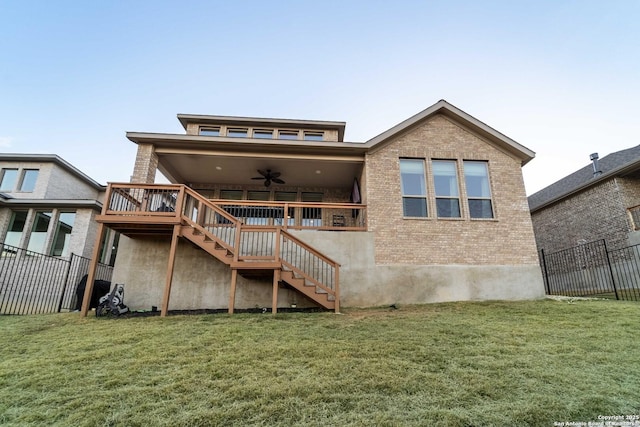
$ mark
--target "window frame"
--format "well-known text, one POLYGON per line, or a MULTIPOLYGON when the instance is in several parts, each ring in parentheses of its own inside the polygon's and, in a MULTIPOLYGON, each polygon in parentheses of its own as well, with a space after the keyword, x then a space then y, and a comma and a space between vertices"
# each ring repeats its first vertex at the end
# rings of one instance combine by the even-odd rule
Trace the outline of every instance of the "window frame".
POLYGON ((463 170, 465 182, 465 193, 467 202, 469 218, 472 220, 492 220, 496 218, 495 207, 493 199, 493 195, 488 161, 478 160, 463 160, 463 170), (483 164, 485 173, 483 177, 486 181, 486 187, 490 196, 469 196, 469 190, 470 186, 467 180, 467 164, 483 164), (489 201, 489 206, 491 213, 491 217, 481 216, 472 216, 473 213, 470 202, 473 200, 489 201))
MULTIPOLYGON (((458 168, 458 161, 450 159, 431 159, 431 175, 434 185, 434 194, 436 206, 435 213, 438 219, 462 219, 461 197, 460 196, 461 192, 458 168), (438 195, 438 189, 439 185, 436 181, 436 177, 440 175, 436 175, 436 164, 451 164, 453 167, 455 182, 455 195, 438 195), (457 216, 453 215, 451 216, 441 215, 439 200, 457 201, 457 216)), ((445 176, 449 175, 441 175, 445 176)))
POLYGON ((278 139, 283 140, 299 140, 300 132, 299 130, 283 129, 282 130, 278 130, 278 139), (282 137, 284 136, 292 136, 290 137, 282 137))
POLYGON ((220 136, 221 134, 221 128, 218 126, 201 126, 198 131, 198 135, 201 136, 220 136), (210 133, 205 133, 207 132, 212 132, 210 133))
POLYGON ((324 132, 322 131, 304 131, 303 134, 303 140, 308 141, 323 141, 324 139, 324 132))
POLYGON ((0 191, 13 192, 16 188, 18 181, 20 168, 2 168, 1 172, 0 181, 0 191), (10 183, 10 188, 5 186, 5 179, 7 175, 7 172, 13 172, 14 174, 13 179, 10 183))
POLYGON ((260 128, 256 129, 253 129, 252 134, 253 138, 258 139, 273 139, 274 135, 274 130, 272 129, 265 129, 260 128), (260 134, 265 136, 256 136, 260 134))
POLYGON ((429 208, 428 194, 429 194, 427 182, 427 162, 422 158, 400 158, 399 161, 400 181, 403 213, 403 218, 429 218, 430 209, 429 208), (402 165, 403 162, 420 162, 422 169, 422 186, 423 194, 409 194, 405 192, 405 183, 403 178, 402 165), (417 216, 415 215, 408 215, 407 212, 408 211, 406 201, 410 200, 423 200, 423 209, 424 215, 417 216))
POLYGON ((39 169, 29 168, 23 168, 20 174, 20 179, 18 187, 18 191, 27 193, 35 191, 37 182, 39 175, 39 169), (32 186, 28 188, 25 188, 25 182, 31 183, 31 179, 27 181, 27 175, 32 173, 35 172, 35 177, 32 182, 32 186))
POLYGON ((249 128, 227 128, 226 136, 232 138, 247 138, 249 135, 249 128), (233 134, 237 132, 237 135, 233 134))

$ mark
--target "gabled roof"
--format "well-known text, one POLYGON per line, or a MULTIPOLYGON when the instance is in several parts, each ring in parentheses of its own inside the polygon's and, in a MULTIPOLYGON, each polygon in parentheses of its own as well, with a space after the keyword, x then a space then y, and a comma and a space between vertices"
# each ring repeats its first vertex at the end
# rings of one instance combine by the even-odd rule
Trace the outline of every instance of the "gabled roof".
POLYGON ((444 100, 440 100, 435 104, 411 117, 368 141, 365 145, 373 152, 388 142, 395 136, 407 130, 421 122, 437 114, 441 114, 464 126, 473 132, 481 136, 507 152, 522 160, 522 166, 535 157, 535 153, 527 148, 456 107, 444 100))
POLYGON ((16 153, 0 153, 0 161, 15 162, 39 162, 52 163, 56 164, 83 181, 97 190, 104 191, 106 190, 106 186, 100 184, 59 156, 54 154, 38 154, 16 153))
POLYGON ((631 148, 612 153, 598 160, 599 169, 602 173, 595 176, 592 163, 565 177, 528 197, 530 211, 533 212, 562 199, 568 196, 614 176, 618 176, 626 174, 640 168, 640 145, 631 148))

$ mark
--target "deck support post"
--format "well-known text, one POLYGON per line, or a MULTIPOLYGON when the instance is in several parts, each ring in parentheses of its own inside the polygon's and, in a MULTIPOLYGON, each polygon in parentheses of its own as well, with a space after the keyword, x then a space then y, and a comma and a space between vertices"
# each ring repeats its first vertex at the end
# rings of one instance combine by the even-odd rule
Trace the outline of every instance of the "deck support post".
POLYGON ((276 269, 274 270, 273 281, 272 303, 272 314, 276 315, 277 311, 278 290, 280 279, 280 271, 282 270, 276 269))
POLYGON ((229 301, 229 308, 228 310, 229 314, 233 314, 234 310, 235 302, 235 298, 237 279, 237 270, 236 268, 232 268, 231 273, 231 283, 229 301))
POLYGON ((87 281, 85 287, 82 306, 80 311, 81 317, 86 317, 88 313, 92 294, 98 261, 104 230, 104 223, 98 223, 97 237, 94 245, 92 257, 87 277, 87 281))
POLYGON ((177 248, 180 231, 180 224, 174 225, 172 238, 167 269, 165 287, 163 295, 161 313, 161 317, 165 317, 168 313, 168 309, 171 289, 177 248))

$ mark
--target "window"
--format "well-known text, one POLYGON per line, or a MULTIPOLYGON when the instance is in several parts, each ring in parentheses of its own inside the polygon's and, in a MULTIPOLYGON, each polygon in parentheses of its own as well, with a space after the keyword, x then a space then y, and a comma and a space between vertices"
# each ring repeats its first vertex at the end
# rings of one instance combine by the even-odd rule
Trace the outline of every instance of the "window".
MULTIPOLYGON (((302 226, 313 227, 318 227, 322 226, 322 209, 315 207, 306 207, 302 209, 302 226)), ((322 202, 323 197, 323 193, 303 192, 301 196, 302 202, 322 202)))
POLYGON ((52 211, 37 211, 35 217, 34 223, 29 238, 29 242, 26 250, 44 254, 47 235, 47 233, 52 215, 52 211))
POLYGON ((323 139, 323 132, 306 132, 305 130, 304 135, 304 140, 311 141, 322 141, 323 139))
POLYGON ((237 200, 242 200, 243 196, 243 191, 241 190, 221 190, 220 193, 220 199, 237 200))
POLYGON ((30 192, 34 191, 36 182, 38 175, 39 170, 35 169, 25 169, 23 172, 22 179, 20 187, 20 191, 26 192, 30 192))
POLYGON ((466 189, 469 207, 470 218, 493 218, 493 213, 491 196, 491 192, 489 184, 487 162, 479 161, 463 161, 464 169, 466 189))
POLYGON ((13 211, 12 214, 6 236, 4 242, 4 244, 17 247, 20 247, 20 243, 27 218, 28 211, 13 211))
POLYGON ((0 183, 0 191, 13 191, 15 187, 16 181, 18 174, 18 169, 2 169, 2 175, 0 183))
POLYGON ((229 137, 233 137, 246 138, 248 135, 248 130, 246 129, 232 128, 227 130, 227 136, 229 137))
POLYGON ((456 165, 456 161, 440 160, 434 160, 432 163, 436 200, 437 216, 445 218, 460 218, 460 209, 458 183, 456 165))
POLYGON ((206 136, 220 136, 220 128, 218 127, 201 127, 199 130, 199 135, 206 136))
POLYGON ((279 139, 290 140, 294 140, 298 139, 298 131, 294 131, 282 130, 284 131, 279 131, 279 139))
POLYGON ((253 134, 254 138, 261 139, 272 139, 273 137, 273 130, 269 130, 257 129, 259 130, 254 130, 253 134))
POLYGON ((406 217, 427 217, 426 187, 424 161, 415 159, 400 159, 401 186, 403 201, 403 215, 406 217))
POLYGON ((58 221, 56 227, 53 243, 50 254, 53 256, 69 256, 69 245, 75 217, 75 213, 71 212, 64 212, 59 214, 58 221))

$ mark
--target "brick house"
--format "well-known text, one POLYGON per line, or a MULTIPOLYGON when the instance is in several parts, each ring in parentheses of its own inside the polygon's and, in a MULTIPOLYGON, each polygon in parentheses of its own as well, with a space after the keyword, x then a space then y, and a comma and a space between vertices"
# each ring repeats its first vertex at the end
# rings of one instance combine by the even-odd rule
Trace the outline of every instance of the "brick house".
MULTIPOLYGON (((0 240, 5 251, 10 246, 48 255, 66 258, 72 253, 86 257, 91 256, 98 227, 95 217, 102 211, 102 203, 107 187, 99 184, 59 156, 50 154, 12 154, 2 153, 0 157, 0 240)), ((117 233, 110 233, 106 240, 107 244, 101 252, 101 261, 108 262, 112 259, 114 242, 117 246, 117 233)))
POLYGON ((599 160, 597 153, 592 155, 592 163, 586 166, 532 195, 528 199, 538 249, 544 249, 547 253, 575 246, 579 244, 604 239, 611 250, 640 243, 639 233, 640 225, 640 145, 610 154, 599 160))
POLYGON ((105 209, 98 219, 100 224, 123 233, 113 275, 114 282, 126 284, 127 302, 134 309, 161 305, 163 314, 169 309, 235 308, 313 306, 339 310, 339 305, 366 306, 464 300, 539 298, 544 292, 520 167, 533 158, 533 152, 443 100, 364 143, 344 142, 345 122, 178 114, 186 134, 127 133, 127 138, 139 146, 131 184, 110 184, 105 209), (153 184, 158 169, 172 182, 168 185, 153 184))

